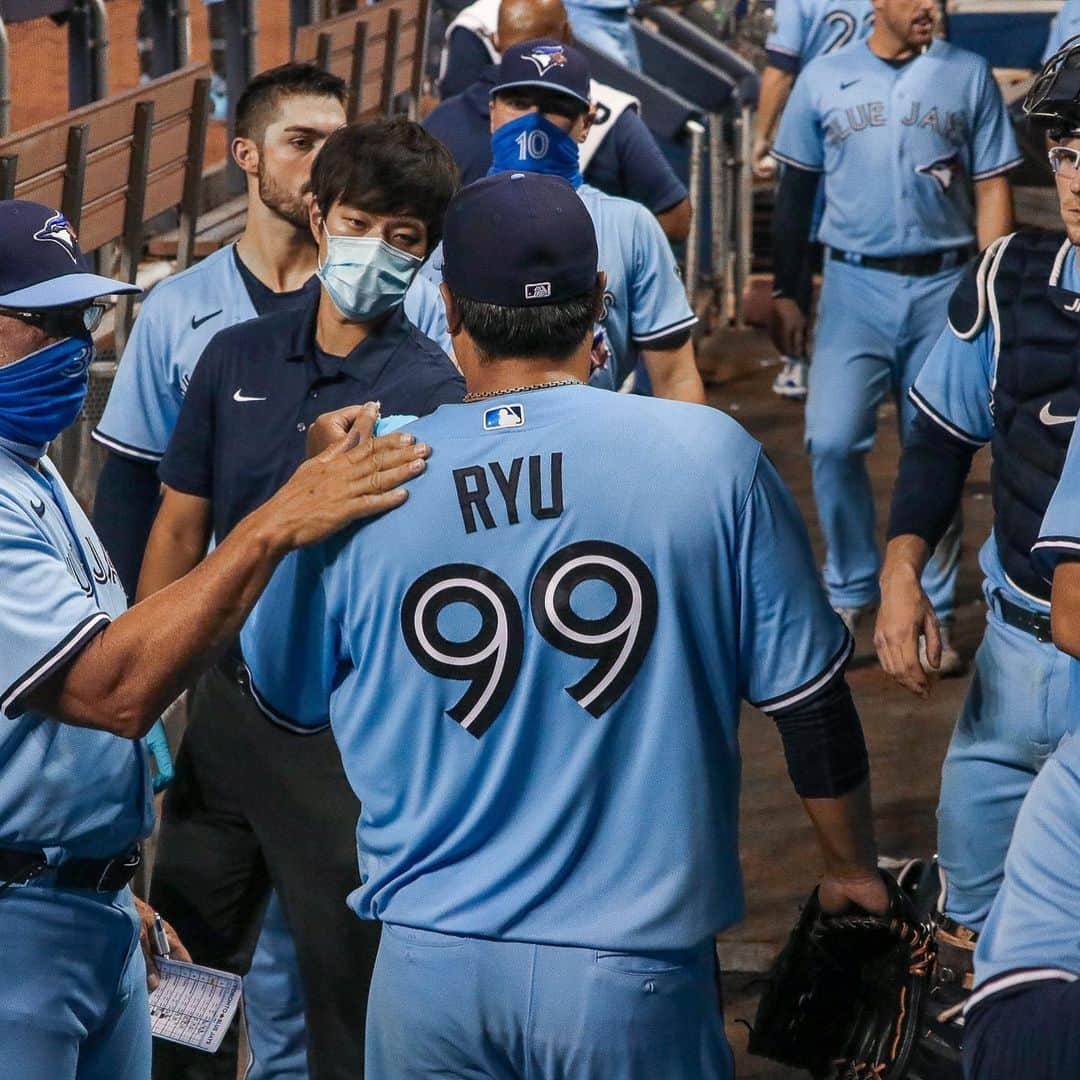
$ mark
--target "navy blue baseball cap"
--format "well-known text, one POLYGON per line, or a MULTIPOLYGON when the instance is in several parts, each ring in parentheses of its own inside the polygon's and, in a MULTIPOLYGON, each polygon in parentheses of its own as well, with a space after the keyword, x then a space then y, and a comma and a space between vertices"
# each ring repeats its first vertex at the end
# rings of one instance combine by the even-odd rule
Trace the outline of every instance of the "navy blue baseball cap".
POLYGON ((452 199, 445 217, 443 233, 443 278, 452 293, 477 301, 505 307, 530 307, 561 302, 590 293, 597 286, 598 256, 595 228, 587 209, 571 185, 559 176, 538 173, 500 172, 465 187, 452 199))
POLYGON ((521 87, 537 87, 552 90, 575 98, 588 107, 591 103, 590 94, 590 75, 587 62, 583 54, 572 47, 552 39, 537 39, 512 46, 504 52, 499 67, 496 83, 490 92, 492 96, 510 88, 521 87))
POLYGON ((12 309, 41 309, 85 303, 103 295, 140 292, 140 287, 89 272, 78 244, 76 234, 62 213, 38 203, 22 200, 0 200, 0 307, 12 309))

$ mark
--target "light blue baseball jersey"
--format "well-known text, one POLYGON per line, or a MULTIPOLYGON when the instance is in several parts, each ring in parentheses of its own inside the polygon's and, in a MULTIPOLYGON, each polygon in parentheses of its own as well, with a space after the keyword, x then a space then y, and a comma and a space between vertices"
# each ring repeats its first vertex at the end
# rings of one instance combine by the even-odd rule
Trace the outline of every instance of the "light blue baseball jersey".
POLYGON ((0 848, 45 849, 53 864, 64 857, 101 857, 120 853, 152 828, 153 814, 148 753, 141 740, 128 740, 102 731, 64 724, 25 708, 26 696, 51 674, 74 657, 127 606, 115 569, 89 522, 48 459, 41 459, 40 472, 4 448, 0 450, 0 656, 0 848))
MULTIPOLYGON (((258 317, 235 261, 234 245, 217 251, 190 268, 157 284, 143 303, 124 352, 104 413, 92 437, 119 455, 155 463, 162 458, 177 421, 192 372, 210 339, 221 329, 258 317)), ((441 297, 429 281, 416 279, 406 296, 405 311, 410 320, 449 354, 450 340, 441 297)))
POLYGON ((1042 59, 1044 64, 1053 55, 1071 38, 1080 34, 1080 0, 1065 0, 1064 5, 1051 23, 1048 40, 1042 59))
POLYGON ((924 253, 970 245, 975 241, 973 182, 996 176, 1019 164, 1021 157, 1002 98, 985 59, 936 38, 923 54, 898 68, 877 57, 865 43, 813 60, 797 80, 782 117, 772 154, 788 165, 824 174, 825 208, 818 235, 823 244, 853 253, 883 257, 924 253))
MULTIPOLYGON (((599 269, 607 274, 604 298, 604 312, 600 326, 611 354, 606 364, 594 370, 590 383, 603 389, 618 389, 637 365, 641 350, 673 333, 693 327, 698 321, 690 306, 672 249, 656 218, 642 204, 604 193, 584 183, 577 190, 593 221, 597 236, 599 269)), ((442 248, 440 244, 420 272, 436 284, 442 281, 442 248)))
MULTIPOLYGON (((977 448, 990 441, 994 427, 992 401, 997 355, 994 318, 986 318, 978 332, 972 336, 963 336, 949 325, 944 329, 922 368, 910 392, 911 399, 924 415, 954 437, 977 448)), ((1007 576, 1001 563, 996 542, 991 534, 981 548, 979 559, 988 592, 1005 590, 1013 602, 1044 613, 1050 608, 1044 600, 1024 590, 1007 576)), ((1080 279, 1075 248, 1070 247, 1062 263, 1057 284, 1067 292, 1080 293, 1080 279)), ((1009 239, 1004 238, 994 245, 999 250, 1009 239)), ((1079 520, 1076 534, 1080 536, 1079 520)))
POLYGON ((570 386, 438 409, 409 429, 435 449, 404 507, 285 562, 243 634, 244 653, 262 699, 304 724, 329 715, 347 775, 363 806, 358 835, 362 886, 348 900, 361 916, 446 933, 636 951, 689 947, 741 917, 743 906, 737 851, 739 701, 745 698, 772 712, 808 697, 843 667, 851 644, 823 595, 799 511, 759 445, 729 417, 707 408, 570 386))
POLYGON ((874 13, 870 0, 776 0, 773 25, 766 41, 766 53, 788 57, 803 66, 816 57, 834 52, 853 42, 864 39, 872 30, 874 13))
POLYGON ((1080 734, 1066 735, 1034 781, 1018 817, 1005 867, 1005 878, 980 937, 975 956, 975 992, 965 1006, 970 1009, 986 996, 1027 983, 1055 978, 1069 980, 1080 977, 1080 734))

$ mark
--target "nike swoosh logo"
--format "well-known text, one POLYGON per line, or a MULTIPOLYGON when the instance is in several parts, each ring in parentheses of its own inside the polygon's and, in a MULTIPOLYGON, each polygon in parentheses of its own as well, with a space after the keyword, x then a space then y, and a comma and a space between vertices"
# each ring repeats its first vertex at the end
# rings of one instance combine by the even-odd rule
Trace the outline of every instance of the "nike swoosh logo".
POLYGON ((33 510, 40 517, 44 517, 46 507, 44 502, 32 498, 30 502, 33 510))
POLYGON ((850 87, 854 85, 860 81, 860 79, 857 79, 846 82, 840 82, 840 91, 845 90, 850 87))
POLYGON ((1051 402, 1048 401, 1043 407, 1039 414, 1039 418, 1042 423, 1047 426, 1051 426, 1074 423, 1078 416, 1060 416, 1056 415, 1051 412, 1051 402))
POLYGON ((238 388, 234 393, 233 398, 234 401, 239 403, 256 402, 262 402, 268 399, 264 397, 245 396, 242 392, 242 388, 238 388))
POLYGON ((219 309, 197 320, 193 315, 191 321, 191 327, 194 331, 204 324, 204 323, 222 313, 223 309, 219 309))

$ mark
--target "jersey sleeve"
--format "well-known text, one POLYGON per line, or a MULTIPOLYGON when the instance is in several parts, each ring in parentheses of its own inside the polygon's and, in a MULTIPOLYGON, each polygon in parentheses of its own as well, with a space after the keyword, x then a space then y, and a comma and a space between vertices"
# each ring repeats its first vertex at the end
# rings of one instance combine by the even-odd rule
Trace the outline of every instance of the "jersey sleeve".
POLYGON ((975 447, 981 446, 989 440, 993 431, 993 418, 991 410, 994 342, 993 325, 988 320, 973 338, 964 341, 949 325, 944 329, 932 349, 909 393, 912 402, 932 421, 954 437, 975 447))
POLYGON ((291 553, 280 565, 247 620, 241 634, 241 649, 251 677, 253 695, 262 710, 279 724, 309 730, 329 724, 329 704, 342 654, 338 619, 330 615, 324 583, 324 559, 321 545, 291 553))
POLYGON ((1065 462, 1056 488, 1044 516, 1039 536, 1032 549, 1032 560, 1039 572, 1048 580, 1052 580, 1055 568, 1060 562, 1080 559, 1080 436, 1080 423, 1074 429, 1065 462))
POLYGON ((94 439, 120 455, 142 461, 157 462, 163 455, 185 398, 181 372, 171 359, 165 304, 151 295, 144 303, 123 353, 103 415, 93 435, 94 439))
POLYGON ((1004 173, 1021 163, 1022 158, 1000 90, 988 66, 984 64, 982 68, 982 78, 973 122, 972 143, 972 177, 975 181, 984 180, 1004 173))
POLYGON ((618 118, 608 139, 613 141, 623 180, 621 195, 645 206, 656 215, 671 209, 687 197, 687 190, 661 151, 655 139, 635 109, 628 108, 618 118))
POLYGON ((196 366, 172 436, 158 470, 162 482, 182 493, 207 498, 212 498, 215 430, 215 395, 216 369, 214 343, 213 338, 196 366))
POLYGON ((792 73, 798 71, 805 47, 805 28, 803 15, 797 0, 776 0, 773 24, 765 44, 767 59, 770 65, 792 73))
POLYGON ((1066 39, 1065 21, 1060 11, 1053 19, 1050 26, 1048 39, 1042 55, 1041 61, 1044 65, 1054 54, 1060 50, 1066 39))
POLYGON ((0 497, 0 574, 4 582, 0 597, 0 712, 12 719, 24 712, 25 697, 59 668, 74 659, 87 643, 110 623, 110 617, 95 601, 89 581, 84 589, 79 580, 87 577, 74 546, 61 552, 15 503, 0 497))
POLYGON ((772 153, 778 160, 790 166, 806 170, 820 172, 824 170, 824 137, 820 114, 815 102, 812 88, 814 67, 820 60, 812 63, 795 83, 782 115, 772 153))
POLYGON ((651 342, 659 340, 674 332, 692 327, 698 321, 690 306, 671 246, 654 216, 642 207, 636 205, 634 228, 633 268, 630 278, 629 317, 631 338, 639 348, 648 349, 651 342))
POLYGON ((829 604, 817 574, 806 530, 796 506, 771 462, 761 451, 753 481, 737 522, 739 591, 740 595, 738 669, 740 694, 753 705, 770 713, 791 707, 813 695, 844 668, 854 645, 844 626, 829 604))

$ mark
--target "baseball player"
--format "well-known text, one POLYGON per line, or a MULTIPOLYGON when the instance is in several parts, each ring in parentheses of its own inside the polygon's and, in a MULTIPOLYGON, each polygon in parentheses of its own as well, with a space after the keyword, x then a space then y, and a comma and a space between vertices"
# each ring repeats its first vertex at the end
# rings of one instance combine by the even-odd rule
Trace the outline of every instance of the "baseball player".
POLYGON ((1006 852, 1020 806, 1034 778, 1069 724, 1070 663, 1051 643, 1050 588, 1033 561, 1032 550, 1043 514, 1060 477, 1079 404, 1075 350, 1080 292, 1076 245, 1080 243, 1076 212, 1080 204, 1080 108, 1074 79, 1080 60, 1080 47, 1065 61, 1049 65, 1024 106, 1051 133, 1050 163, 1055 173, 1064 231, 1020 232, 994 242, 964 276, 949 302, 948 323, 909 392, 917 413, 906 440, 894 495, 875 638, 883 667, 910 690, 924 696, 930 687, 918 653, 922 636, 931 667, 940 655, 939 621, 919 579, 930 555, 960 506, 963 483, 976 449, 989 442, 993 452, 994 526, 980 553, 987 610, 986 630, 975 660, 975 673, 945 759, 938 812, 938 851, 946 886, 939 936, 955 954, 946 966, 970 986, 971 951, 1001 884, 1006 852))
MULTIPOLYGON (((307 428, 321 412, 378 400, 389 412, 423 414, 464 395, 462 379, 449 358, 404 316, 403 299, 419 264, 440 236, 443 213, 458 180, 447 150, 415 123, 400 119, 343 126, 328 138, 311 168, 310 230, 318 245, 318 292, 298 311, 286 310, 231 327, 215 336, 200 358, 159 472, 165 489, 140 576, 139 598, 166 588, 200 561, 211 537, 225 537, 244 515, 274 494, 304 456, 307 428)), ((330 733, 268 721, 251 692, 241 653, 234 648, 196 685, 189 704, 189 722, 172 787, 166 796, 151 898, 180 930, 197 960, 246 975, 256 928, 272 882, 296 941, 306 1014, 312 1080, 355 1077, 362 1068, 363 1010, 377 946, 377 928, 351 919, 342 898, 358 884, 353 849, 356 806, 330 733)), ((187 1056, 169 1048, 161 1052, 170 1059, 187 1056)))
MULTIPOLYGON (((964 1070, 969 1080, 1059 1080, 1080 1075, 1080 798, 1080 735, 1067 734, 1034 782, 1021 808, 1006 863, 1005 879, 992 908, 975 954, 977 987, 964 1010, 964 1070)), ((1056 617, 1059 571, 1055 573, 1054 604, 1056 617)))
MULTIPOLYGON (((766 65, 762 73, 758 107, 755 119, 755 138, 752 161, 755 175, 760 179, 770 179, 775 173, 775 160, 770 156, 773 133, 799 71, 816 56, 828 54, 866 37, 872 28, 873 10, 870 0, 777 0, 772 28, 766 42, 766 65)), ((806 398, 807 366, 803 358, 785 356, 772 388, 779 396, 799 400, 806 398)), ((808 314, 812 305, 813 265, 808 261, 798 300, 801 309, 808 314)), ((820 221, 821 200, 819 193, 815 225, 820 221)))
POLYGON ((865 747, 842 672, 852 644, 816 581, 805 531, 790 497, 759 446, 727 416, 699 407, 603 392, 587 386, 593 320, 605 289, 588 209, 560 177, 503 172, 463 189, 446 215, 444 296, 469 395, 411 426, 417 437, 437 443, 438 467, 426 483, 411 486, 407 517, 352 534, 289 565, 242 638, 260 695, 300 723, 330 717, 348 777, 364 805, 358 832, 362 886, 349 899, 357 915, 385 923, 369 1008, 367 1074, 372 1077, 484 1076, 692 1080, 732 1076, 716 987, 713 933, 742 916, 736 838, 738 700, 747 697, 778 718, 794 783, 818 828, 828 866, 822 894, 834 909, 853 899, 880 912, 885 890, 873 867, 865 747))
MULTIPOLYGON (((809 380, 806 427, 816 503, 827 546, 824 578, 832 603, 852 629, 878 596, 879 555, 874 535, 874 507, 864 459, 873 442, 878 407, 889 393, 898 398, 901 432, 906 438, 915 409, 905 396, 944 323, 947 302, 974 250, 1010 231, 1011 193, 1004 173, 1020 162, 1017 146, 997 87, 986 61, 934 37, 934 0, 874 0, 875 27, 866 42, 812 61, 798 79, 785 110, 773 154, 786 165, 778 191, 774 221, 777 298, 774 304, 774 339, 783 355, 805 356, 806 320, 798 302, 818 175, 824 173, 825 210, 818 236, 828 249, 809 380)), ((924 586, 943 624, 943 673, 962 667, 948 639, 957 567, 959 528, 955 528, 928 564, 924 586)))
MULTIPOLYGON (((696 366, 691 331, 697 320, 689 305, 671 249, 656 219, 641 204, 601 193, 583 182, 578 151, 592 123, 588 67, 581 52, 559 41, 542 39, 518 44, 504 52, 496 82, 491 91, 492 172, 517 171, 560 175, 576 188, 596 226, 607 281, 591 383, 614 390, 622 386, 641 358, 657 396, 704 404, 704 388, 696 366)), ((442 252, 438 248, 420 272, 441 281, 442 252)))
MULTIPOLYGON (((1034 781, 1019 813, 1005 865, 1004 881, 992 907, 975 954, 976 989, 965 1008, 965 1071, 972 1080, 1003 1080, 1019 1075, 1032 1080, 1048 1080, 1080 1074, 1080 746, 1077 712, 1073 704, 1069 731, 1034 781)), ((1031 556, 1036 568, 1052 581, 1053 643, 1073 657, 1080 656, 1080 576, 1077 559, 1080 548, 1080 506, 1076 497, 1080 476, 1080 442, 1074 430, 1071 445, 1031 556)))
MULTIPOLYGON (((498 77, 499 50, 530 40, 545 38, 570 42, 569 24, 562 0, 479 0, 461 13, 448 32, 447 65, 443 83, 462 87, 452 98, 444 91, 444 101, 424 120, 424 126, 450 148, 466 185, 486 175, 491 165, 490 92, 498 77), (472 53, 454 55, 455 44, 467 37, 483 58, 476 62, 472 53)), ((653 211, 669 239, 675 243, 687 239, 691 215, 688 193, 638 114, 639 103, 632 96, 591 79, 590 92, 596 116, 579 151, 580 168, 588 184, 609 194, 634 199, 653 211)))
MULTIPOLYGON (((104 413, 92 437, 108 449, 95 503, 95 520, 132 599, 158 498, 157 467, 176 422, 196 362, 213 335, 231 325, 276 311, 303 307, 319 292, 315 272, 318 251, 312 242, 303 191, 310 177, 311 164, 328 135, 344 124, 344 81, 309 64, 289 64, 260 73, 246 88, 237 105, 233 158, 246 176, 248 191, 247 226, 238 241, 158 284, 143 303, 120 364, 104 413)), ((441 345, 450 348, 437 291, 422 281, 407 296, 406 311, 417 325, 441 345)))
MULTIPOLYGON (((138 841, 152 829, 153 809, 147 752, 141 738, 192 677, 209 664, 233 636, 282 556, 365 514, 380 513, 401 503, 405 492, 390 490, 422 469, 426 449, 399 434, 368 443, 376 412, 371 408, 352 438, 310 462, 270 501, 240 524, 190 577, 131 611, 105 548, 45 453, 46 446, 77 418, 85 400, 101 294, 138 291, 126 283, 90 274, 63 214, 32 202, 4 201, 0 207, 0 546, 4 588, 0 592, 0 707, 5 723, 0 755, 0 1061, 4 1075, 23 1080, 148 1080, 151 1042, 146 963, 138 943, 154 913, 132 897, 128 884, 140 863, 138 841)), ((176 959, 190 959, 170 931, 176 959)))
POLYGON ((1044 65, 1072 38, 1080 34, 1080 0, 1065 0, 1063 6, 1051 22, 1048 39, 1044 51, 1042 59, 1044 65))

